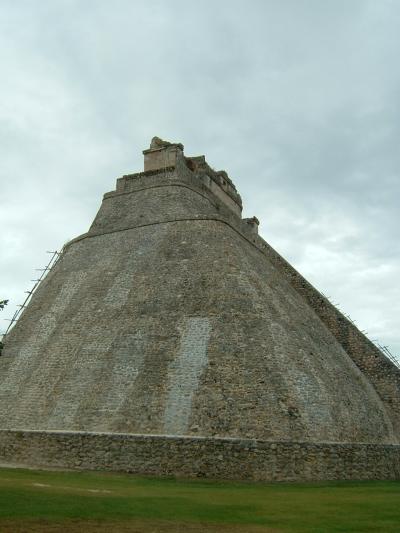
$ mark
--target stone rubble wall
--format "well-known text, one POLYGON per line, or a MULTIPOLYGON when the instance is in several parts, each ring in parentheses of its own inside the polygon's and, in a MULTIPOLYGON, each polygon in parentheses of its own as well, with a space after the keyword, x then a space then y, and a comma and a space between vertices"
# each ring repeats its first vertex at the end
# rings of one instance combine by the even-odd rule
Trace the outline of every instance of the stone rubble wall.
POLYGON ((86 470, 106 470, 148 475, 254 481, 296 482, 301 481, 400 479, 400 445, 315 443, 293 442, 273 442, 244 439, 180 437, 123 434, 25 431, 12 431, 2 430, 0 434, 0 465, 7 466, 86 470))

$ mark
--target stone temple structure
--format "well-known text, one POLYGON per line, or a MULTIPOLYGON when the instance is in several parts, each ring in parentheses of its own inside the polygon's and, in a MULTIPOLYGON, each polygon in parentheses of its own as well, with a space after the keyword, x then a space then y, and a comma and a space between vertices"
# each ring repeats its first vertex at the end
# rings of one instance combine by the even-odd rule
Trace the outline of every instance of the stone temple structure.
POLYGON ((182 144, 172 144, 155 137, 144 155, 144 172, 118 178, 116 190, 105 194, 101 208, 88 232, 69 242, 7 338, 0 362, 0 463, 64 468, 107 469, 149 474, 273 480, 400 478, 400 371, 370 341, 258 235, 258 219, 241 219, 242 200, 226 172, 212 170, 203 157, 185 157, 182 144))

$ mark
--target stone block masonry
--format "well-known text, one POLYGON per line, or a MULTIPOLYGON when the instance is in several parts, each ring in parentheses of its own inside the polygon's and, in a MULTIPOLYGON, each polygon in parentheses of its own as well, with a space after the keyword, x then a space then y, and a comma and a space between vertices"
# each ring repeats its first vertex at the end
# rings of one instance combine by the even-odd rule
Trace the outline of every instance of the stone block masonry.
POLYGON ((164 430, 167 435, 183 435, 188 433, 189 429, 189 419, 192 408, 192 403, 193 393, 197 390, 200 377, 207 364, 207 350, 211 329, 210 321, 208 318, 196 317, 191 317, 185 321, 181 344, 177 357, 171 364, 168 373, 169 381, 167 386, 168 392, 164 417, 164 430))
POLYGON ((400 446, 345 443, 274 442, 244 439, 186 437, 171 437, 148 435, 112 434, 73 432, 4 431, 0 432, 0 465, 5 466, 15 465, 42 468, 119 471, 143 475, 172 476, 176 477, 285 482, 302 481, 400 479, 400 446))
POLYGON ((400 409, 400 372, 349 321, 258 235, 258 219, 241 219, 242 201, 226 172, 212 170, 203 157, 185 157, 182 146, 155 138, 145 154, 145 172, 120 177, 115 191, 107 193, 89 231, 67 244, 62 256, 40 286, 7 338, 0 363, 0 460, 7 464, 47 467, 120 470, 134 473, 252 480, 399 479, 400 409))

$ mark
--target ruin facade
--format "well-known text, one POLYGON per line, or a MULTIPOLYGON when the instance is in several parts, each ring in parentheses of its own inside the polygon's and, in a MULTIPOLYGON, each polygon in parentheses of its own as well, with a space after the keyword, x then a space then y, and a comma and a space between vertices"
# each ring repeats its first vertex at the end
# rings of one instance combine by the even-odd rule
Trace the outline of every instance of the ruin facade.
POLYGON ((203 157, 185 157, 182 144, 169 143, 155 137, 144 155, 144 172, 121 177, 114 191, 105 194, 102 205, 88 232, 69 242, 7 338, 0 362, 0 459, 1 463, 46 467, 119 470, 144 474, 197 476, 259 480, 400 479, 400 370, 320 293, 258 235, 258 218, 242 219, 242 200, 226 171, 214 171, 203 157))

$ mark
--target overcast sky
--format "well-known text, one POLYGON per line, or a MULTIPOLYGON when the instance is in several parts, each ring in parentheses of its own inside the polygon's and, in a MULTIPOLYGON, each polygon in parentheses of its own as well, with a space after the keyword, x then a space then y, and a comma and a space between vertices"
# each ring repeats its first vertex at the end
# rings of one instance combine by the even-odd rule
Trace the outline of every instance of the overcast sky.
POLYGON ((64 242, 86 231, 98 209, 103 193, 114 188, 117 176, 142 170, 142 152, 154 135, 185 144, 186 155, 205 154, 212 167, 228 171, 244 200, 244 216, 258 216, 261 235, 304 275, 357 322, 358 326, 400 356, 400 253, 399 234, 400 150, 400 2, 393 0, 200 0, 196 2, 176 0, 0 0, 0 181, 1 185, 0 296, 11 299, 9 309, 1 313, 3 331, 16 304, 21 303, 38 269, 49 259, 46 250, 60 249, 64 242))

